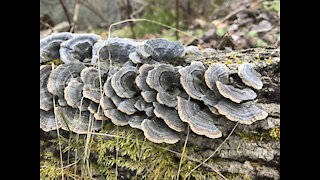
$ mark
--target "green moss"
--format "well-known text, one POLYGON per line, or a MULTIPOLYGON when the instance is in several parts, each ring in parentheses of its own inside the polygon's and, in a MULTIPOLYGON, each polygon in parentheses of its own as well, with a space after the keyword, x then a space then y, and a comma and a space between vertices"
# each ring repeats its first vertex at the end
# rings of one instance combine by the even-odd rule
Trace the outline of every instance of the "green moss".
POLYGON ((237 135, 242 137, 250 141, 272 141, 270 140, 279 141, 280 139, 280 127, 276 127, 276 128, 268 130, 259 129, 257 133, 250 133, 236 132, 237 135))
MULTIPOLYGON (((90 143, 90 150, 91 154, 95 154, 96 159, 90 159, 89 168, 98 179, 115 179, 116 176, 115 167, 128 169, 133 176, 137 175, 137 179, 175 179, 178 173, 178 169, 180 161, 180 156, 172 152, 182 153, 183 147, 183 143, 177 143, 173 145, 164 144, 156 144, 145 139, 142 131, 128 127, 117 127, 108 122, 100 132, 102 135, 96 135, 90 143), (117 135, 124 138, 112 138, 104 136, 102 134, 117 135), (118 150, 118 158, 116 155, 116 150, 118 150)), ((67 135, 59 137, 63 148, 63 157, 69 157, 69 162, 65 161, 63 162, 65 166, 77 162, 77 170, 75 174, 75 164, 64 170, 65 176, 76 177, 81 176, 90 178, 87 168, 87 164, 83 162, 86 140, 85 136, 81 135, 77 141, 77 135, 74 134, 62 133, 67 135), (77 151, 78 160, 73 156, 77 151)), ((41 177, 48 179, 57 179, 61 178, 60 161, 59 155, 54 156, 53 153, 42 150, 40 153, 40 167, 41 177)), ((219 175, 203 167, 201 167, 191 173, 190 178, 213 178, 219 175)), ((189 172, 199 164, 184 157, 182 163, 180 174, 180 178, 184 179, 189 172)), ((185 151, 186 155, 195 152, 196 147, 192 146, 187 146, 185 151)), ((54 139, 49 141, 58 147, 58 140, 54 139)))

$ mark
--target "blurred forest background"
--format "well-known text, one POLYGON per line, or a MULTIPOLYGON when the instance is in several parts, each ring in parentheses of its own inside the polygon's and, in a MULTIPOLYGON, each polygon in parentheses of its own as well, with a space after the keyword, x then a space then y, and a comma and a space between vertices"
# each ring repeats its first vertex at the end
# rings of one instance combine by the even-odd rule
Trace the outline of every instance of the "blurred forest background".
POLYGON ((185 45, 195 45, 202 49, 209 47, 216 49, 223 49, 227 48, 238 49, 243 49, 255 47, 276 46, 280 44, 280 0, 165 0, 161 1, 153 0, 40 0, 40 39, 54 32, 60 32, 69 31, 77 33, 94 33, 106 38, 108 37, 108 30, 111 24, 120 22, 127 19, 146 19, 167 25, 179 29, 185 33, 177 32, 173 29, 169 28, 147 21, 137 21, 122 23, 112 28, 111 37, 121 37, 132 38, 140 40, 158 37, 168 38, 170 40, 178 40, 185 45))

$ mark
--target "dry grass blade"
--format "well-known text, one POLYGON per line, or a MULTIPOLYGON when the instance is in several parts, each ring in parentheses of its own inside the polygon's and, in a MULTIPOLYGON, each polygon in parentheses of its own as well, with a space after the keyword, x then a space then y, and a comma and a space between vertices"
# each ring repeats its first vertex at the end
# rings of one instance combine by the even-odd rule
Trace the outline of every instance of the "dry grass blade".
POLYGON ((120 21, 116 23, 111 24, 109 27, 108 35, 108 39, 112 38, 111 37, 111 31, 112 27, 118 25, 129 22, 139 22, 143 21, 153 23, 167 28, 172 29, 178 32, 191 37, 198 40, 200 39, 186 32, 180 30, 176 28, 163 24, 156 21, 151 20, 147 19, 125 19, 127 20, 120 21))
POLYGON ((182 163, 182 161, 184 157, 185 151, 187 144, 189 136, 190 131, 189 124, 187 127, 187 135, 184 145, 181 158, 180 161, 180 162, 177 175, 177 180, 179 180, 179 174, 181 169, 182 163))
MULTIPOLYGON (((62 179, 64 179, 64 173, 63 166, 64 168, 63 162, 62 147, 60 137, 60 135, 58 123, 58 119, 56 118, 55 117, 56 124, 56 128, 58 139, 60 157, 61 171, 62 175, 62 179)), ((53 98, 53 104, 54 110, 55 112, 56 105, 54 97, 53 98)), ((56 69, 55 68, 54 63, 52 63, 52 70, 56 69)))

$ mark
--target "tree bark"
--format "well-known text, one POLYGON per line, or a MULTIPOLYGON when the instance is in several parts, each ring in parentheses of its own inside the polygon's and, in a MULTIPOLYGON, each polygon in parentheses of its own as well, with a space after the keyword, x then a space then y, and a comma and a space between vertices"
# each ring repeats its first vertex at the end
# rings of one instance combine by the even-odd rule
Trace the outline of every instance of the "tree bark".
MULTIPOLYGON (((243 125, 239 124, 233 133, 221 148, 212 158, 213 162, 207 164, 221 172, 227 172, 238 175, 237 179, 243 179, 247 178, 256 179, 280 179, 280 48, 267 47, 269 48, 256 48, 234 51, 223 51, 210 54, 190 56, 185 57, 178 63, 186 65, 194 61, 200 61, 208 65, 214 62, 226 63, 230 70, 232 78, 237 72, 237 67, 244 61, 254 64, 255 68, 262 76, 261 78, 264 85, 262 89, 256 91, 258 95, 256 100, 257 106, 266 111, 269 115, 266 119, 256 122, 251 125, 243 125)), ((217 127, 222 131, 224 137, 216 139, 211 139, 191 133, 188 140, 188 145, 195 145, 198 149, 196 153, 187 155, 199 159, 205 159, 211 155, 221 144, 229 134, 236 124, 222 116, 216 123, 217 127)), ((181 138, 182 140, 178 143, 185 143, 186 133, 181 138)))

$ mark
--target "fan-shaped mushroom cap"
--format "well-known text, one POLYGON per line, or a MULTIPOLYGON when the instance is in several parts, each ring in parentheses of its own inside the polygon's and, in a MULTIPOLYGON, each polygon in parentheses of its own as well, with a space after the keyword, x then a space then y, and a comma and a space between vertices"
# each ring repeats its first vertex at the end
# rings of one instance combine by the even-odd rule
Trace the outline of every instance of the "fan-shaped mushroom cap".
POLYGON ((184 131, 186 126, 180 118, 176 109, 167 107, 156 102, 154 102, 153 105, 155 107, 154 110, 154 114, 159 118, 163 119, 166 124, 172 129, 176 131, 180 132, 184 131))
POLYGON ((179 82, 180 76, 179 74, 173 66, 168 64, 162 64, 155 66, 155 68, 149 71, 148 74, 146 81, 150 88, 152 88, 158 91, 159 92, 163 92, 174 91, 180 84, 179 82))
POLYGON ((86 67, 88 68, 83 69, 81 73, 81 78, 84 84, 83 92, 83 96, 91 100, 96 103, 99 103, 101 98, 101 93, 102 86, 101 88, 100 85, 100 77, 101 79, 101 86, 105 83, 104 82, 103 74, 99 75, 99 70, 95 68, 91 67, 86 67))
POLYGON ((58 128, 56 127, 60 128, 60 125, 58 121, 58 126, 56 124, 55 114, 54 114, 53 110, 49 111, 44 111, 40 109, 40 127, 43 131, 48 132, 52 130, 56 130, 58 128))
POLYGON ((48 83, 47 87, 49 92, 54 95, 59 97, 62 98, 64 97, 64 92, 65 88, 68 84, 70 82, 71 78, 74 78, 79 77, 81 72, 85 67, 82 63, 67 63, 69 64, 64 64, 60 65, 55 69, 51 72, 50 77, 49 75, 48 83))
POLYGON ((72 78, 68 84, 64 91, 64 97, 68 105, 72 107, 73 108, 77 108, 82 111, 87 111, 91 101, 88 99, 83 97, 83 89, 84 85, 80 77, 76 77, 78 78, 72 78))
POLYGON ((136 67, 130 66, 126 67, 124 67, 119 70, 116 74, 114 74, 111 80, 111 84, 117 95, 122 98, 131 98, 135 96, 135 95, 139 93, 139 89, 138 88, 135 84, 134 82, 136 78, 137 74, 137 70, 136 67))
POLYGON ((65 32, 64 33, 54 34, 47 37, 41 40, 40 41, 40 64, 53 60, 61 58, 60 57, 59 48, 60 50, 60 44, 68 40, 73 38, 72 34, 65 32))
POLYGON ((217 80, 216 85, 218 89, 220 94, 226 98, 227 98, 237 103, 241 103, 243 101, 256 99, 257 95, 253 90, 249 88, 241 89, 235 88, 234 86, 230 85, 223 84, 217 80))
POLYGON ((153 67, 155 66, 147 64, 143 64, 139 69, 138 73, 140 74, 136 77, 135 82, 139 89, 142 91, 141 94, 144 100, 149 103, 157 101, 156 100, 157 91, 154 91, 156 90, 150 88, 146 81, 148 74, 149 71, 155 68, 153 67))
POLYGON ((142 123, 142 129, 146 138, 151 141, 155 143, 162 143, 164 142, 169 144, 173 144, 179 141, 180 139, 177 133, 169 128, 163 121, 163 120, 156 118, 152 118, 154 119, 144 119, 144 121, 142 123))
MULTIPOLYGON (((61 128, 67 131, 69 130, 68 128, 69 126, 70 130, 76 133, 80 134, 88 132, 89 128, 90 117, 90 113, 87 111, 79 113, 80 111, 76 109, 67 106, 65 107, 56 107, 55 110, 55 115, 61 124, 61 128), (66 124, 67 122, 68 126, 66 124)), ((101 129, 102 127, 102 121, 100 121, 94 122, 92 119, 93 124, 92 125, 92 130, 96 131, 101 129)))
POLYGON ((239 77, 243 80, 241 81, 248 86, 252 87, 259 90, 260 89, 262 89, 263 85, 263 84, 260 78, 261 75, 256 71, 255 71, 250 63, 248 63, 246 62, 239 66, 238 73, 239 77))
POLYGON ((269 115, 264 111, 257 107, 254 103, 250 101, 245 103, 238 104, 231 101, 227 99, 223 99, 215 106, 218 110, 220 114, 225 115, 229 120, 239 122, 243 124, 251 124, 256 121, 264 119, 269 115))
POLYGON ((96 102, 91 101, 89 106, 88 107, 89 112, 93 114, 94 114, 94 116, 96 120, 100 120, 101 121, 109 119, 104 115, 104 114, 103 110, 100 104, 94 103, 96 102))
POLYGON ((139 56, 144 59, 146 59, 150 57, 151 55, 145 51, 144 45, 146 41, 145 41, 138 43, 136 46, 136 51, 139 56))
POLYGON ((205 83, 204 76, 205 70, 206 70, 204 65, 200 62, 195 61, 191 63, 191 65, 181 69, 179 69, 180 76, 181 74, 180 81, 182 86, 185 90, 188 95, 193 98, 199 100, 203 101, 206 105, 214 106, 215 105, 219 102, 220 98, 217 97, 214 93, 214 92, 209 89, 205 83))
POLYGON ((130 121, 130 116, 118 110, 117 108, 111 100, 111 99, 106 96, 104 96, 101 100, 100 104, 102 108, 104 111, 105 116, 109 118, 113 124, 117 125, 118 126, 124 126, 128 125, 129 119, 130 121))
POLYGON ((208 87, 215 92, 217 91, 216 86, 216 82, 219 81, 223 83, 223 84, 227 84, 229 81, 229 69, 223 64, 215 63, 211 65, 210 65, 208 69, 205 72, 205 81, 208 87))
POLYGON ((121 102, 119 104, 117 108, 119 110, 124 113, 128 115, 131 115, 137 112, 138 111, 136 107, 135 108, 135 103, 137 102, 139 98, 142 98, 138 96, 136 97, 134 97, 129 99, 125 99, 121 102))
POLYGON ((93 45, 92 52, 92 57, 91 62, 92 64, 97 66, 98 68, 100 64, 100 70, 103 71, 107 71, 109 68, 110 67, 109 54, 108 48, 105 41, 98 41, 93 45))
POLYGON ((111 58, 115 61, 122 64, 129 60, 129 54, 136 51, 136 48, 137 42, 130 40, 132 39, 120 38, 111 38, 107 40, 107 43, 108 49, 111 55, 111 58))
POLYGON ((144 46, 144 50, 149 54, 155 59, 158 61, 165 62, 167 62, 174 58, 179 57, 181 57, 185 55, 185 51, 183 45, 179 42, 173 42, 163 38, 156 38, 158 39, 153 39, 145 41, 144 46))
POLYGON ((182 91, 181 91, 178 89, 177 89, 173 92, 161 92, 157 93, 157 97, 156 95, 157 102, 158 102, 163 105, 167 105, 165 106, 174 108, 176 107, 178 103, 177 100, 177 96, 184 96, 182 97, 188 96, 187 94, 182 91))
POLYGON ((199 105, 193 101, 189 101, 180 97, 178 97, 178 113, 180 117, 183 122, 187 122, 190 126, 191 130, 197 134, 202 135, 204 135, 210 138, 218 138, 222 136, 222 132, 215 126, 214 122, 214 118, 215 118, 208 109, 201 110, 199 105))
POLYGON ((131 117, 129 121, 129 123, 130 127, 135 128, 142 130, 142 123, 147 117, 146 115, 138 114, 136 115, 131 116, 131 117))
POLYGON ((145 113, 148 117, 153 117, 154 115, 154 111, 153 113, 154 107, 152 103, 148 103, 145 101, 144 100, 141 96, 137 96, 139 97, 137 101, 136 101, 134 105, 136 109, 140 111, 144 111, 145 113))
POLYGON ((60 57, 62 61, 66 63, 75 62, 82 62, 87 58, 91 59, 92 57, 92 48, 93 46, 97 41, 101 37, 93 34, 80 34, 78 35, 74 35, 74 38, 61 43, 60 53, 60 57))
POLYGON ((40 109, 47 111, 51 110, 53 107, 53 98, 52 94, 50 94, 47 88, 48 80, 49 77, 52 69, 51 66, 40 66, 40 109))

